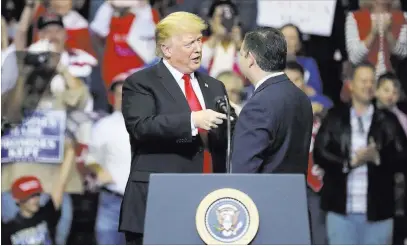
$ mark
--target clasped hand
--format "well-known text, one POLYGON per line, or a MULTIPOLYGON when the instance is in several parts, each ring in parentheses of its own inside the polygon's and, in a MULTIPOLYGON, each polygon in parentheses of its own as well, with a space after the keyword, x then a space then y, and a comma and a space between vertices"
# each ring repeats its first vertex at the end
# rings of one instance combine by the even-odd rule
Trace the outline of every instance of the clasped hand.
POLYGON ((368 162, 372 162, 379 166, 380 162, 380 157, 378 149, 376 144, 372 138, 369 139, 369 144, 366 148, 362 148, 356 151, 356 155, 353 158, 351 162, 351 166, 354 167, 360 166, 364 163, 368 162))
POLYGON ((372 19, 372 31, 374 34, 378 34, 380 30, 384 31, 385 34, 389 32, 391 32, 392 22, 392 21, 391 17, 388 17, 384 18, 383 22, 379 22, 378 17, 379 19, 378 15, 375 19, 372 19))

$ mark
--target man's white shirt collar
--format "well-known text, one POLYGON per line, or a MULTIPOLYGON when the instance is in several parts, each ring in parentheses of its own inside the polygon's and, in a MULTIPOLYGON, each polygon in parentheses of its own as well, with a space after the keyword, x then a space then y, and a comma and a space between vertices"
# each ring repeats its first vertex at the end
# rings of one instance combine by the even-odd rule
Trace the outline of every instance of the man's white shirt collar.
POLYGON ((273 73, 266 76, 258 82, 255 86, 255 90, 257 90, 260 86, 262 84, 267 80, 270 78, 278 76, 284 74, 284 72, 275 72, 277 73, 273 73))
MULTIPOLYGON (((170 66, 169 62, 164 59, 163 60, 164 65, 168 68, 168 69, 174 78, 177 82, 181 80, 183 78, 184 74, 179 71, 171 65, 170 66)), ((192 81, 195 78, 194 75, 195 77, 194 73, 191 73, 190 76, 192 81)))

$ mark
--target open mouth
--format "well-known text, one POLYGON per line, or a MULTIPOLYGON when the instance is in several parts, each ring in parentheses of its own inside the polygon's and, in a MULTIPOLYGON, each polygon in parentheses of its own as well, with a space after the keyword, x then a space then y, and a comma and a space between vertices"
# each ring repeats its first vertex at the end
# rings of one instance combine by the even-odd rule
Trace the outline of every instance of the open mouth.
POLYGON ((199 56, 192 59, 194 62, 199 62, 201 58, 201 56, 199 56))

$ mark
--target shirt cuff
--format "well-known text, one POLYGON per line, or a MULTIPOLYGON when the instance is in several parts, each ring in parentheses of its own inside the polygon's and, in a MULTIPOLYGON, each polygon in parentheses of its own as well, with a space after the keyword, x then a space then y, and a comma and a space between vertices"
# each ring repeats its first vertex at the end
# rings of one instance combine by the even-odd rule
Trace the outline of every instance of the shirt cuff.
POLYGON ((194 122, 193 123, 192 112, 191 114, 191 130, 192 136, 196 136, 198 133, 198 128, 196 128, 194 122))

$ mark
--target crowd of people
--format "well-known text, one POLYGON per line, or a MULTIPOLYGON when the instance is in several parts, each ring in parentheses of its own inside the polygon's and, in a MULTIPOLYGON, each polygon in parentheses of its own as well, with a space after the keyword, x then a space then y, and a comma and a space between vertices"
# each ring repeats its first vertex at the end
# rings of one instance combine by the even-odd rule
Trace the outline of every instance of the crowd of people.
MULTIPOLYGON (((121 206, 131 168, 131 147, 122 112, 122 93, 124 81, 135 72, 158 63, 155 26, 168 14, 178 11, 195 13, 207 22, 208 28, 204 31, 201 61, 199 71, 219 80, 224 84, 232 106, 238 116, 255 89, 243 75, 238 59, 245 33, 257 27, 256 21, 258 0, 237 1, 233 0, 136 0, 132 1, 110 0, 49 0, 45 1, 29 0, 22 1, 2 0, 2 23, 1 34, 2 62, 1 85, 2 133, 1 198, 2 244, 126 244, 125 235, 118 231, 121 206)), ((407 107, 405 102, 407 90, 407 5, 405 1, 393 0, 336 0, 331 36, 321 36, 302 32, 298 23, 288 23, 278 27, 285 38, 287 46, 287 60, 284 72, 292 82, 306 94, 311 101, 314 118, 307 176, 307 191, 313 244, 407 244, 407 107)), ((208 157, 210 153, 205 151, 204 173, 215 172, 208 157)))

